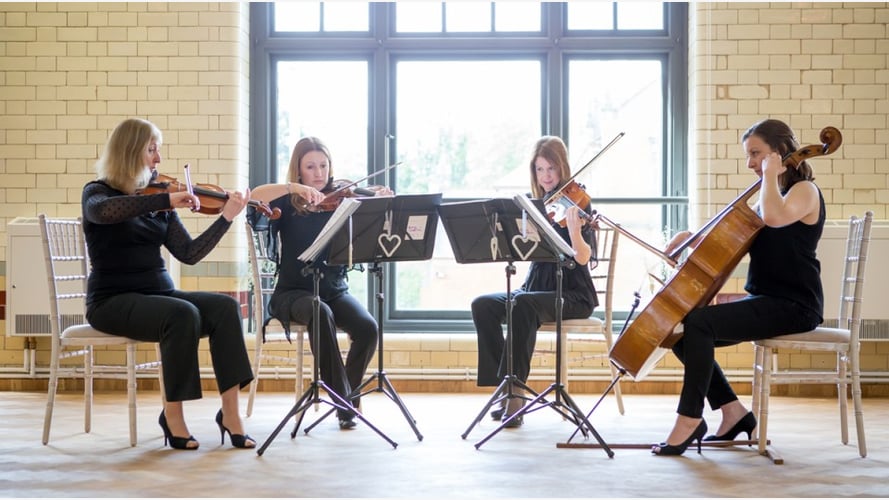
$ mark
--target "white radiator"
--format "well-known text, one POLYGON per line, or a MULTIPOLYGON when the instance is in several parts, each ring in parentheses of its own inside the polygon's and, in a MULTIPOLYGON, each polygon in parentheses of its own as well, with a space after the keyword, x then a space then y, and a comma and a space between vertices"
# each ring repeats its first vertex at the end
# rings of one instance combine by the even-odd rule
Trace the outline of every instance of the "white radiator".
MULTIPOLYGON (((17 217, 7 224, 7 274, 6 278, 7 294, 6 330, 8 336, 46 336, 51 335, 49 313, 49 297, 47 277, 39 227, 39 219, 35 217, 17 217)), ((65 301, 62 312, 64 325, 83 322, 83 306, 78 307, 76 301, 65 301)))
MULTIPOLYGON (((874 220, 872 224, 871 237, 869 245, 863 293, 861 335, 861 340, 889 340, 889 311, 885 301, 889 294, 889 226, 889 220, 874 220)), ((825 323, 829 326, 836 326, 839 309, 840 284, 844 263, 846 238, 848 234, 848 220, 832 220, 826 222, 824 232, 818 248, 817 255, 821 263, 821 273, 824 290, 825 306, 824 311, 825 323)))
MULTIPOLYGON (((7 224, 7 267, 6 286, 7 291, 6 320, 6 336, 22 336, 26 337, 51 335, 49 313, 49 296, 46 269, 40 233, 38 217, 17 217, 7 224)), ((85 322, 83 314, 83 304, 71 300, 62 302, 62 322, 64 326, 85 322)), ((175 284, 179 282, 179 262, 172 258, 164 250, 164 256, 167 260, 169 269, 175 284)))

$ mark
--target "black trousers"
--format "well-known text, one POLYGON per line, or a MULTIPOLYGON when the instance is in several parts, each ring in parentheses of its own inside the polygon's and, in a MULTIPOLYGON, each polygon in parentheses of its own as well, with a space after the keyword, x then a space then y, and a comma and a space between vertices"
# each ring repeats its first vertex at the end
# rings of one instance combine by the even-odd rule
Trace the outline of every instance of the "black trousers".
POLYGON ((733 345, 743 342, 769 338, 777 335, 804 332, 815 328, 822 321, 815 312, 789 300, 765 296, 749 296, 739 301, 697 308, 690 312, 684 320, 684 336, 673 346, 673 352, 684 364, 683 386, 677 411, 680 415, 695 418, 702 418, 705 397, 714 411, 737 398, 715 358, 715 348, 733 345))
MULTIPOLYGON (((507 354, 504 335, 505 330, 507 294, 503 292, 483 295, 474 299, 471 305, 472 316, 478 336, 478 386, 498 386, 507 375, 507 354)), ((542 323, 555 321, 556 307, 556 291, 531 292, 513 291, 514 305, 512 311, 513 373, 521 382, 526 382, 529 376, 531 361, 536 342, 537 331, 542 323)), ((592 311, 588 306, 565 299, 563 307, 563 319, 582 318, 589 317, 592 311)))
POLYGON ((211 357, 219 392, 224 392, 234 386, 245 387, 254 379, 245 344, 239 303, 233 298, 224 294, 208 292, 189 292, 177 290, 171 295, 148 295, 136 293, 123 293, 89 305, 87 309, 87 319, 92 326, 107 333, 142 341, 159 343, 166 400, 172 402, 198 399, 202 397, 198 351, 200 337, 208 337, 211 357))
MULTIPOLYGON (((368 366, 374 355, 379 331, 375 319, 359 301, 348 292, 330 301, 321 301, 319 333, 320 338, 319 369, 322 380, 340 396, 347 399, 353 389, 360 385, 368 366), (336 334, 338 327, 349 335, 351 343, 344 365, 341 355, 336 334)), ((290 319, 308 325, 310 342, 314 353, 318 346, 314 346, 313 301, 314 293, 295 289, 287 292, 288 300, 292 300, 290 308, 290 319)), ((352 398, 352 404, 356 406, 360 403, 358 398, 352 398)))

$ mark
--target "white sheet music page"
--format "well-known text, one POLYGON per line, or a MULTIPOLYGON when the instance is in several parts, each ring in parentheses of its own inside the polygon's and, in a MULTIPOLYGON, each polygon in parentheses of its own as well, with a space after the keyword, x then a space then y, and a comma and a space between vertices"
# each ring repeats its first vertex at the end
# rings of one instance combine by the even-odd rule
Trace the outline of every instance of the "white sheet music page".
POLYGON ((539 230, 539 232, 548 243, 560 253, 565 256, 574 257, 576 252, 552 227, 550 223, 525 195, 514 195, 514 200, 530 217, 539 230))
POLYGON ((319 233, 315 240, 298 258, 301 261, 308 263, 314 261, 317 256, 327 245, 336 232, 345 224, 360 205, 361 202, 356 198, 343 198, 339 206, 319 233))

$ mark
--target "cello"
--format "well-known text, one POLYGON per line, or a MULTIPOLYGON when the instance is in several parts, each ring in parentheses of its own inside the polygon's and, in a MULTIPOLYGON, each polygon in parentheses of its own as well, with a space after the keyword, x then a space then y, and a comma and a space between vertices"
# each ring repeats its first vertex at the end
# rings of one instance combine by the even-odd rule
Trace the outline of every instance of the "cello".
MULTIPOLYGON (((609 354, 611 361, 637 381, 645 377, 681 337, 681 323, 689 312, 710 302, 721 288, 750 247, 757 234, 766 225, 748 204, 749 198, 759 190, 761 181, 757 180, 696 233, 688 238, 669 255, 673 260, 696 240, 700 241, 673 275, 617 339, 609 354)), ((807 146, 785 156, 782 162, 788 168, 795 168, 804 160, 833 153, 843 143, 840 131, 833 127, 825 127, 820 134, 821 144, 807 146)))

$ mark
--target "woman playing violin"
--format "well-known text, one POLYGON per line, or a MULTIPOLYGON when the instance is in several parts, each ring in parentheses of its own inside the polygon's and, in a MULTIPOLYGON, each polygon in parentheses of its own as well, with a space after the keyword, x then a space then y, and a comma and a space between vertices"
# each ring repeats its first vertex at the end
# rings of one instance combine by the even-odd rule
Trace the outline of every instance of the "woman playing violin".
MULTIPOLYGON (((749 250, 749 266, 745 289, 750 295, 739 301, 694 309, 684 318, 684 335, 672 349, 685 366, 677 419, 666 441, 652 447, 652 452, 658 455, 680 455, 696 440, 732 440, 741 433, 751 434, 756 426, 756 418, 739 401, 715 359, 714 348, 786 334, 808 331, 822 322, 823 295, 816 249, 825 221, 825 205, 820 189, 814 184, 812 168, 804 161, 795 168, 785 166, 781 159, 800 148, 790 127, 779 120, 768 119, 753 125, 742 137, 748 168, 760 178, 759 200, 754 208, 766 226, 757 234, 749 250), (703 438, 708 429, 703 417, 705 398, 713 409, 721 412, 721 422, 715 434, 703 438)), ((687 230, 677 234, 667 246, 668 253, 691 235, 687 230)))
MULTIPOLYGON (((255 198, 281 210, 281 218, 271 221, 270 230, 280 238, 282 256, 275 290, 269 302, 269 312, 286 326, 291 321, 307 324, 310 332, 314 329, 313 318, 314 278, 312 273, 303 274, 305 263, 296 258, 313 243, 333 212, 316 208, 327 204, 326 193, 331 192, 334 184, 332 160, 328 149, 317 137, 303 137, 294 147, 290 162, 287 184, 267 184, 256 187, 252 192, 255 198)), ((353 389, 358 387, 374 354, 379 329, 375 320, 362 303, 349 293, 346 266, 323 264, 320 285, 320 346, 311 345, 318 350, 321 378, 344 399, 350 399, 356 409, 360 403, 359 398, 351 396, 353 389), (350 336, 351 343, 345 364, 341 356, 336 334, 338 326, 350 336)), ((354 412, 338 410, 339 427, 344 430, 355 428, 354 412)), ((377 190, 378 195, 393 194, 387 187, 377 190)))
POLYGON ((161 255, 160 246, 166 247, 173 256, 185 264, 195 264, 209 254, 230 227, 232 221, 246 206, 250 193, 230 192, 220 216, 200 235, 193 240, 173 208, 195 208, 200 200, 188 191, 140 195, 136 193, 152 179, 160 162, 161 132, 153 123, 141 119, 127 119, 114 129, 97 164, 98 179, 84 185, 82 200, 83 224, 91 265, 87 288, 86 317, 92 326, 107 333, 160 344, 164 389, 164 406, 158 421, 170 446, 177 449, 197 449, 198 442, 189 431, 184 418, 183 401, 200 399, 202 395, 198 350, 200 338, 207 336, 222 405, 215 419, 222 435, 228 432, 232 446, 251 449, 256 443, 244 430, 239 411, 238 391, 250 383, 253 375, 243 336, 240 306, 235 299, 221 293, 180 291, 176 289, 161 255))
MULTIPOLYGON (((512 312, 513 367, 515 376, 524 383, 528 377, 538 329, 542 323, 555 321, 556 283, 557 262, 532 262, 522 287, 512 293, 514 304, 512 312)), ((554 222, 553 227, 565 241, 570 243, 576 254, 574 258, 576 265, 563 271, 563 319, 588 318, 599 303, 587 264, 592 255, 593 228, 582 221, 580 208, 589 214, 589 207, 572 206, 566 210, 564 227, 554 222)), ((472 302, 471 311, 478 338, 478 386, 497 386, 504 380, 507 365, 503 325, 506 319, 507 294, 503 292, 479 296, 472 302)), ((566 145, 558 136, 544 136, 536 142, 529 164, 531 195, 536 198, 546 198, 571 176, 566 145)), ((501 401, 502 407, 491 412, 491 418, 505 420, 523 407, 525 398, 520 395, 501 401)), ((522 418, 511 419, 508 425, 514 427, 522 425, 522 418)))

